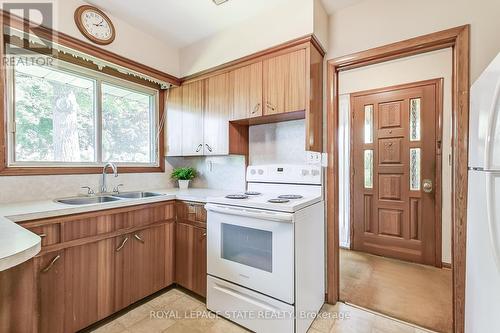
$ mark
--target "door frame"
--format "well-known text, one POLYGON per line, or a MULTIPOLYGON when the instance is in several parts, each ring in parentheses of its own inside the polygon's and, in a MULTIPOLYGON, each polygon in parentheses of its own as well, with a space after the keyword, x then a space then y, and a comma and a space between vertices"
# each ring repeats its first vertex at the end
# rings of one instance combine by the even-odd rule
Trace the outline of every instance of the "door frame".
POLYGON ((339 81, 339 72, 378 63, 451 47, 453 51, 452 102, 452 262, 453 296, 453 324, 455 333, 464 333, 465 327, 465 297, 467 205, 468 171, 468 142, 470 71, 470 25, 465 25, 360 52, 338 58, 327 60, 327 150, 328 156, 327 179, 327 278, 327 303, 335 304, 339 299, 339 213, 338 139, 339 81))
POLYGON ((350 235, 350 245, 351 249, 354 241, 354 171, 354 148, 353 141, 354 133, 353 112, 354 98, 365 95, 382 93, 402 89, 416 88, 421 86, 434 85, 435 89, 436 118, 435 127, 436 134, 435 139, 436 146, 435 157, 436 162, 435 167, 434 191, 435 195, 435 240, 435 254, 434 267, 442 268, 442 173, 442 146, 443 128, 442 124, 443 120, 443 86, 444 78, 436 78, 427 80, 408 83, 361 91, 350 94, 350 139, 350 168, 349 172, 350 178, 350 207, 349 205, 350 213, 349 227, 350 235))

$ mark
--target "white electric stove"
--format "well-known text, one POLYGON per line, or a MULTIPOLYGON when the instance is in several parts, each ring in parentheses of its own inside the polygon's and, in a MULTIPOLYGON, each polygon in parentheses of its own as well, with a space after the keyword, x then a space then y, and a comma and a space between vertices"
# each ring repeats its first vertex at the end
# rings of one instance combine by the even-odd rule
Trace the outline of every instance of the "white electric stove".
POLYGON ((221 197, 209 198, 206 206, 208 217, 207 242, 207 308, 256 332, 306 332, 324 302, 324 210, 321 167, 289 165, 248 166, 247 173, 248 191, 221 197))

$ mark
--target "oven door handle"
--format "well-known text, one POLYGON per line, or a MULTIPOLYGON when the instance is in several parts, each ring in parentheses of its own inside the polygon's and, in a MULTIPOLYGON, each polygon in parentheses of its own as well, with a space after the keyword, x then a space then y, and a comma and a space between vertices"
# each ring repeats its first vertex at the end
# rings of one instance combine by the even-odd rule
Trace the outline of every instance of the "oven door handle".
POLYGON ((207 211, 211 211, 222 214, 240 216, 273 221, 279 222, 292 223, 293 221, 293 214, 267 211, 250 210, 248 209, 237 207, 231 207, 212 204, 206 204, 205 207, 207 211))

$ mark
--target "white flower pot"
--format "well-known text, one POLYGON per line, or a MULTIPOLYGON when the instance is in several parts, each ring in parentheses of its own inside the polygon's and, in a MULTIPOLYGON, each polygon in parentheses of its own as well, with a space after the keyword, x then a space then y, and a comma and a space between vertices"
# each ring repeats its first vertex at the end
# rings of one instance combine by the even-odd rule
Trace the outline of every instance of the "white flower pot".
POLYGON ((179 186, 179 188, 180 190, 184 190, 188 189, 190 180, 178 180, 179 186))

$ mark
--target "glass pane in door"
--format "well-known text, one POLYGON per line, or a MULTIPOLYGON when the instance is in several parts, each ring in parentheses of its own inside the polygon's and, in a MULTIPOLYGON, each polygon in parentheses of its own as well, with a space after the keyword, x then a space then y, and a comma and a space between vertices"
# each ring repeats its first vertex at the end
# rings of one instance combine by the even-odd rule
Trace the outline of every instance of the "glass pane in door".
POLYGON ((272 232, 263 230, 222 223, 221 228, 221 257, 224 259, 272 273, 272 232))

